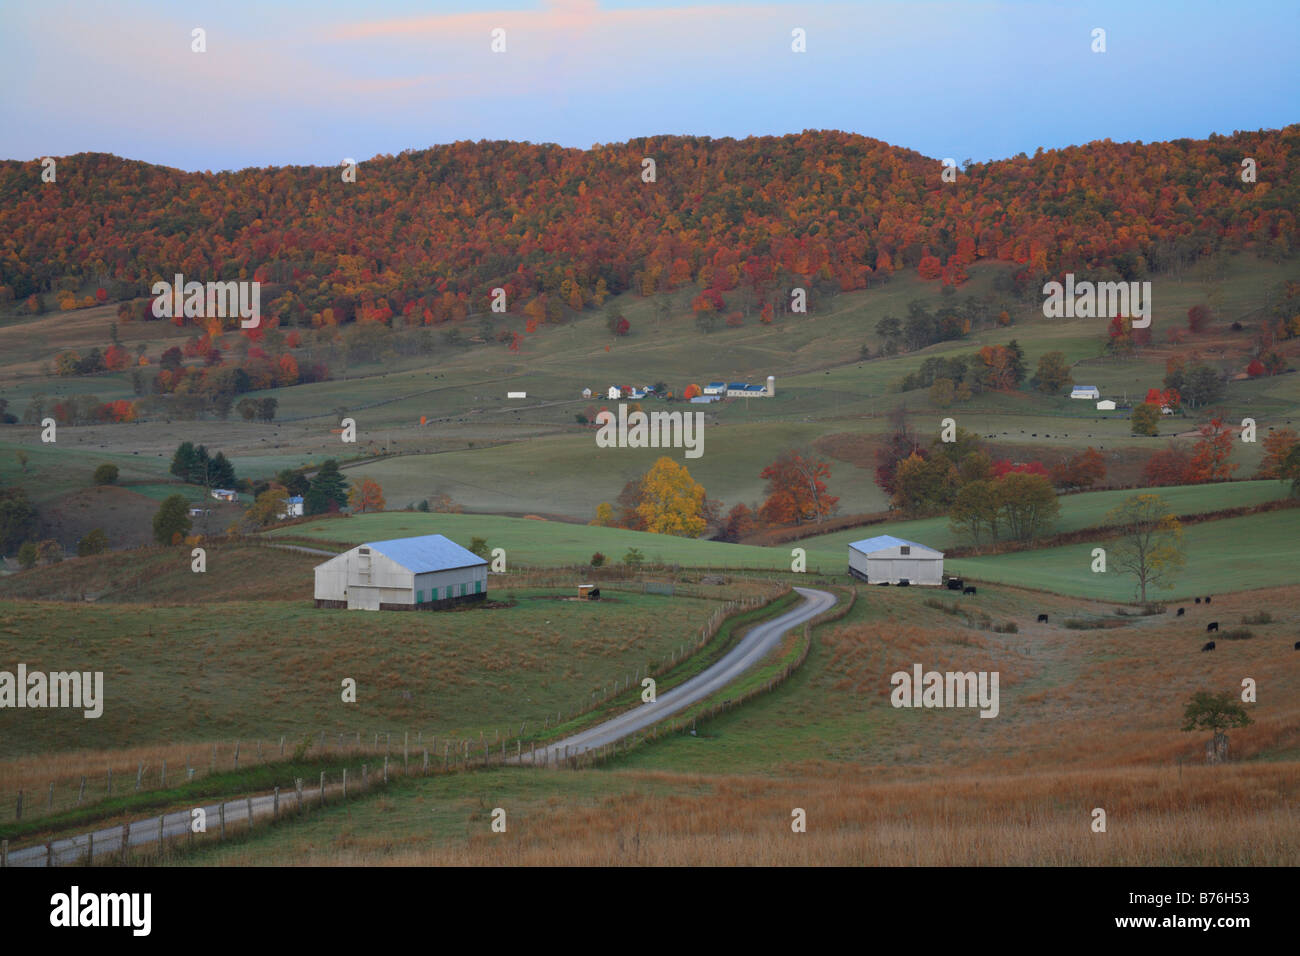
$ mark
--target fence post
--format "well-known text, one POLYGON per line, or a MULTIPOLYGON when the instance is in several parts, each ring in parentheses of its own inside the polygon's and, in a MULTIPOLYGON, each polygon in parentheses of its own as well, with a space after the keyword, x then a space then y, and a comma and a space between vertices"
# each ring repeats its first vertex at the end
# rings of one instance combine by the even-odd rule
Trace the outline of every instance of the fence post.
POLYGON ((246 799, 246 803, 248 824, 248 829, 251 831, 253 827, 253 812, 252 797, 248 796, 246 799))
POLYGON ((388 783, 388 768, 389 758, 387 754, 385 754, 383 768, 383 781, 385 785, 388 783))
POLYGON ((239 747, 239 742, 240 741, 236 740, 234 750, 234 761, 233 766, 234 770, 238 771, 239 747))
POLYGON ((429 763, 428 754, 428 750, 426 747, 423 751, 423 774, 426 775, 428 774, 428 767, 429 763))
POLYGON ((112 791, 112 770, 110 765, 107 772, 107 795, 111 797, 112 791))
POLYGON ((213 742, 211 753, 211 757, 210 772, 215 773, 216 765, 216 757, 217 745, 213 742))
POLYGON ((281 735, 280 740, 279 751, 281 759, 284 755, 284 741, 285 739, 283 735, 281 735))
POLYGON ((85 783, 85 777, 83 774, 81 777, 77 801, 77 804, 80 805, 84 797, 85 783))
POLYGON ((225 813, 225 803, 223 799, 223 801, 219 803, 220 838, 223 842, 226 838, 225 813))
POLYGON ((161 858, 164 848, 165 850, 165 832, 164 827, 165 817, 165 813, 160 813, 159 820, 158 836, 159 850, 159 855, 161 858))
POLYGON ((122 827, 121 858, 124 863, 128 854, 130 830, 130 822, 125 822, 122 827))
POLYGON ((53 807, 55 782, 51 781, 49 788, 47 803, 47 812, 51 811, 53 807))
POLYGON ((17 795, 16 814, 16 820, 20 821, 22 818, 23 792, 20 788, 17 795))
POLYGON ((409 732, 410 731, 404 731, 403 756, 404 767, 406 767, 408 763, 409 732))
POLYGON ((166 761, 163 757, 161 764, 161 780, 160 785, 164 790, 166 786, 166 761))
POLYGON ((295 778, 296 808, 298 813, 302 813, 302 792, 303 778, 295 778))
POLYGON ((260 763, 262 759, 262 742, 259 737, 257 741, 257 758, 260 763))
POLYGON ((444 761, 443 768, 445 772, 448 769, 449 755, 449 744, 445 740, 444 745, 444 761))
POLYGON ((325 786, 325 773, 323 770, 320 775, 320 802, 323 807, 326 801, 325 786))
POLYGON ((277 784, 274 789, 273 802, 273 819, 278 819, 279 807, 280 788, 277 784))
POLYGON ((361 767, 362 773, 362 781, 363 789, 368 787, 368 766, 366 763, 362 763, 361 767))

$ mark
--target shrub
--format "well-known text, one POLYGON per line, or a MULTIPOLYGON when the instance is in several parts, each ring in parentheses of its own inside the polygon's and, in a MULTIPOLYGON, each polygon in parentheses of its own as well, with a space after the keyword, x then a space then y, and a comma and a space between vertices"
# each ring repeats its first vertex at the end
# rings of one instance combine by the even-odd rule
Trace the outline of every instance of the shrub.
POLYGON ((18 551, 17 557, 20 567, 24 569, 29 569, 34 567, 38 559, 36 543, 28 541, 22 544, 18 551))
POLYGON ((111 485, 117 482, 119 474, 119 468, 115 465, 108 462, 97 467, 93 474, 93 480, 96 485, 111 485))
POLYGON ((1018 625, 1013 621, 1007 621, 993 627, 993 631, 997 633, 1019 633, 1018 625))
POLYGON ((633 547, 628 549, 623 558, 623 564, 635 568, 640 567, 644 562, 644 556, 639 549, 633 547))
POLYGON ((1267 611, 1261 611, 1255 614, 1243 616, 1242 623, 1249 625, 1261 625, 1271 623, 1273 619, 1271 613, 1267 611))
POLYGON ((81 557, 96 555, 102 553, 108 549, 108 542, 105 532, 100 528, 94 528, 77 543, 77 554, 81 557))
POLYGON ((1254 636, 1253 632, 1245 628, 1236 628, 1223 632, 1218 635, 1221 640, 1243 640, 1252 639, 1254 636))
POLYGON ((1068 629, 1080 630, 1105 628, 1106 624, 1102 621, 1094 619, 1084 619, 1070 618, 1063 621, 1063 626, 1068 629))
POLYGON ((599 551, 592 554, 590 561, 590 566, 594 568, 600 567, 606 562, 606 556, 599 551))

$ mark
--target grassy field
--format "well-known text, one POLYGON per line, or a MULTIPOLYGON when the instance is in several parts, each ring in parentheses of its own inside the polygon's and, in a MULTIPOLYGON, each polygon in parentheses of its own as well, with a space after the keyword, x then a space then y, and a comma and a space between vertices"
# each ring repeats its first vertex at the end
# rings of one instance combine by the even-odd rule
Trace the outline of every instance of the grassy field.
MULTIPOLYGON (((1070 532, 1105 524, 1106 513, 1134 494, 1153 493, 1164 499, 1176 514, 1186 515, 1255 505, 1289 496, 1289 485, 1280 481, 1260 480, 1208 485, 1164 487, 1079 493, 1059 497, 1061 513, 1052 533, 1070 532)), ((951 531, 948 517, 941 517, 892 522, 802 539, 794 543, 806 548, 810 556, 829 561, 829 554, 842 554, 849 543, 880 534, 889 534, 942 550, 969 543, 951 531)))
POLYGON ((77 750, 98 751, 137 745, 329 732, 416 731, 465 738, 554 719, 557 709, 569 710, 607 682, 665 656, 704 624, 717 602, 618 592, 599 602, 567 601, 553 588, 517 591, 518 606, 460 612, 368 615, 313 609, 307 599, 197 603, 189 606, 28 603, 0 600, 0 661, 24 661, 30 670, 103 670, 106 700, 102 717, 86 721, 79 712, 55 710, 33 717, 6 710, 0 758, 77 750), (357 703, 340 701, 341 680, 350 677, 358 683, 357 703))
MULTIPOLYGON (((1172 590, 1149 588, 1148 599, 1180 601, 1196 596, 1291 584, 1296 580, 1296 542, 1300 532, 1300 510, 1286 510, 1193 525, 1183 531, 1187 565, 1172 581, 1172 590)), ((987 580, 1112 601, 1134 601, 1135 580, 1110 564, 1106 574, 1090 572, 1092 548, 1114 546, 1104 541, 988 557, 962 558, 947 569, 982 581, 987 580)))
MULTIPOLYGON (((554 522, 486 515, 389 512, 338 519, 324 519, 270 531, 269 536, 356 544, 387 538, 439 533, 465 543, 477 535, 506 550, 508 565, 585 565, 596 550, 617 563, 631 546, 640 549, 648 561, 696 567, 743 567, 790 571, 792 546, 806 549, 809 571, 838 574, 846 567, 848 543, 885 533, 945 550, 959 543, 946 517, 884 523, 802 539, 785 546, 767 548, 554 522)), ((1287 486, 1277 481, 1252 481, 1227 484, 1154 489, 1181 515, 1251 505, 1286 497, 1287 486)), ((1075 531, 1103 523, 1106 513, 1136 491, 1106 491, 1064 496, 1057 532, 1075 531)), ((1202 525, 1189 540, 1189 552, 1202 551, 1248 560, 1249 543, 1236 535, 1231 519, 1202 525)), ((1077 592, 1070 562, 1053 562, 1035 580, 1046 580, 1060 572, 1063 591, 1119 599, 1113 589, 1077 592)), ((1265 584, 1285 583, 1286 564, 1260 562, 1265 584)), ((960 569, 981 577, 984 563, 1005 560, 997 559, 961 559, 960 569)), ((1029 567, 1042 550, 1015 555, 1029 567)), ((1269 514, 1259 518, 1267 524, 1269 514)))
POLYGON ((1117 617, 1106 604, 993 586, 980 589, 979 606, 994 622, 1017 621, 1019 632, 1002 634, 925 604, 937 595, 917 589, 864 589, 850 616, 818 630, 805 665, 776 691, 699 725, 697 734, 671 735, 595 770, 561 773, 508 770, 402 782, 391 791, 234 844, 204 850, 193 862, 205 864, 699 864, 820 863, 911 865, 1297 865, 1300 852, 1295 804, 1300 744, 1300 657, 1289 649, 1300 618, 1295 587, 1216 598, 1215 615, 1230 621, 1264 606, 1276 616, 1249 641, 1223 642, 1217 655, 1201 655, 1199 620, 1117 617), (982 720, 974 711, 891 708, 889 674, 918 662, 927 669, 999 671, 1000 716, 982 720), (1205 735, 1180 731, 1183 703, 1195 690, 1237 688, 1244 672, 1269 689, 1252 708, 1255 724, 1231 733, 1234 763, 1218 769, 1200 765, 1205 735), (1096 839, 1087 826, 1097 805, 1111 815, 1107 840, 1096 839), (808 811, 808 838, 790 838, 790 813, 795 806, 808 811), (1057 623, 1070 616, 1095 618, 1108 627, 1071 631, 1057 623), (508 834, 492 835, 487 824, 493 807, 507 810, 508 834), (1053 624, 1034 623, 1038 611, 1050 612, 1053 624))

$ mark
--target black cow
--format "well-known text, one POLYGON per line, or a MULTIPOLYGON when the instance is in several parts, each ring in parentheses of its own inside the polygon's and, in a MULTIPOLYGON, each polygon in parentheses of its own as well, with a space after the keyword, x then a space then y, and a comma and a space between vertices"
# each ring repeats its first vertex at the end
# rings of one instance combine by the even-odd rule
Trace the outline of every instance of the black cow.
POLYGON ((1039 614, 1037 617, 1037 621, 1041 623, 1048 623, 1048 614, 1039 614))
POLYGON ((904 578, 899 580, 898 586, 903 587, 910 586, 910 580, 904 578))
POLYGON ((1210 622, 1206 627, 1206 632, 1217 632, 1219 629, 1219 622, 1210 622))
POLYGON ((1176 616, 1184 616, 1185 610, 1186 609, 1182 607, 1178 608, 1176 616))
POLYGON ((976 594, 977 590, 975 586, 966 586, 963 590, 962 594, 967 595, 976 594))
POLYGON ((1294 648, 1296 651, 1300 651, 1300 641, 1296 641, 1294 648))
POLYGON ((1202 603, 1202 599, 1200 597, 1196 597, 1195 599, 1195 603, 1199 605, 1200 604, 1202 603))
POLYGON ((1210 641, 1205 644, 1202 648, 1202 652, 1211 651, 1215 650, 1216 646, 1215 641, 1210 641))
POLYGON ((963 579, 959 578, 950 578, 947 583, 948 590, 961 590, 964 585, 963 579))
POLYGON ((600 592, 599 588, 593 588, 588 595, 590 600, 600 600, 600 592))
POLYGON ((1205 602, 1206 604, 1210 604, 1212 600, 1211 596, 1206 596, 1205 598, 1205 602))

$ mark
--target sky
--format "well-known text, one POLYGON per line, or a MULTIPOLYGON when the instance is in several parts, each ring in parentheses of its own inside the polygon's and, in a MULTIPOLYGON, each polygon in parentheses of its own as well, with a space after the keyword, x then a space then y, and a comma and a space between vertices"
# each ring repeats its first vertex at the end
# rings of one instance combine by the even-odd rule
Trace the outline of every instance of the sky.
POLYGON ((9 0, 0 10, 0 158, 25 160, 94 150, 193 171, 280 165, 331 165, 461 140, 503 139, 579 147, 668 134, 737 138, 839 128, 940 158, 985 160, 1105 139, 1143 142, 1285 126, 1300 120, 1300 3, 1290 0, 1229 4, 1216 0, 1129 0, 1073 3, 1068 0, 974 0, 816 3, 653 0, 350 0, 114 0, 48 0, 27 4, 9 0), (492 30, 504 30, 505 52, 492 52, 492 30), (193 51, 193 29, 205 30, 206 52, 193 51), (806 53, 791 50, 795 29, 804 30, 806 53), (1095 29, 1105 30, 1105 52, 1093 52, 1095 29))

